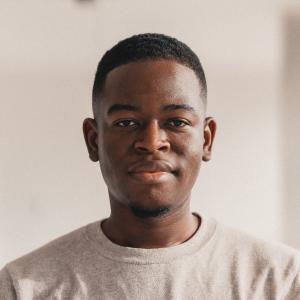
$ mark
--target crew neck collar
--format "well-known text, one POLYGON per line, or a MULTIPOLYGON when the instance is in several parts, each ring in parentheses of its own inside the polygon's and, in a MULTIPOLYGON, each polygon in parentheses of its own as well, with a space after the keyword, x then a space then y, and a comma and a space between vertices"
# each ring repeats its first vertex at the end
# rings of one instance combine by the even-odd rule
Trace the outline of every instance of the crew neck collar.
POLYGON ((201 219, 201 224, 197 230, 191 238, 181 244, 163 248, 153 248, 149 249, 128 247, 122 246, 112 242, 102 231, 101 224, 105 219, 89 224, 86 228, 86 233, 88 238, 93 244, 97 251, 103 256, 109 259, 114 260, 119 262, 139 264, 147 264, 166 263, 192 255, 202 250, 202 249, 212 238, 216 230, 216 221, 213 219, 196 213, 192 213, 201 219))

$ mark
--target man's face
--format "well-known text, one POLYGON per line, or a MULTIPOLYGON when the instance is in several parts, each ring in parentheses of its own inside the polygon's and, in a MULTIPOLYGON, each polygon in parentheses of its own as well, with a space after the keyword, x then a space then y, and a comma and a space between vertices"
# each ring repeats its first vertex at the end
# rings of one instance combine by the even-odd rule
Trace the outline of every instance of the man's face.
POLYGON ((211 119, 205 120, 205 111, 201 95, 201 87, 198 79, 193 70, 174 61, 168 60, 148 60, 146 61, 129 63, 113 69, 107 76, 98 105, 98 114, 95 118, 97 125, 91 126, 87 124, 91 119, 85 121, 84 130, 91 158, 96 161, 99 157, 101 170, 109 191, 111 201, 115 201, 120 205, 145 211, 169 210, 183 205, 188 201, 192 187, 197 177, 201 161, 210 159, 210 150, 214 134, 215 122, 211 119), (96 134, 90 134, 94 130, 96 134))

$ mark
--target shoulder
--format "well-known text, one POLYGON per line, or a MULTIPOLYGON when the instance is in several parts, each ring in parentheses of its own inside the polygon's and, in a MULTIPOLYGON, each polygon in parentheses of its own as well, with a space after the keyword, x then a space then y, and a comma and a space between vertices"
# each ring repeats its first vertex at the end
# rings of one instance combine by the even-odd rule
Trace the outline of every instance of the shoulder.
POLYGON ((267 241, 246 232, 239 230, 233 228, 222 224, 218 224, 217 228, 219 239, 218 238, 219 243, 225 247, 231 247, 233 254, 237 255, 238 253, 241 255, 249 256, 263 264, 264 263, 272 265, 273 264, 277 265, 280 264, 289 263, 292 261, 294 265, 299 266, 300 264, 300 251, 288 246, 278 242, 267 241))
POLYGON ((236 298, 231 295, 235 295, 243 294, 248 299, 300 299, 300 253, 299 251, 281 243, 266 241, 253 235, 225 225, 218 222, 213 219, 215 226, 214 233, 201 254, 201 258, 205 257, 207 262, 206 268, 206 272, 210 278, 220 286, 223 292, 229 295, 226 299, 236 298))
POLYGON ((300 291, 300 252, 297 250, 278 242, 269 242, 239 230, 234 229, 230 227, 218 224, 217 229, 217 237, 215 243, 215 248, 219 256, 221 253, 226 260, 225 264, 227 269, 231 270, 238 278, 242 278, 244 281, 251 282, 251 287, 263 286, 267 289, 280 291, 280 295, 286 295, 293 290, 299 297, 300 291))
POLYGON ((86 230, 88 225, 86 225, 62 236, 23 256, 7 264, 6 268, 12 278, 16 277, 21 278, 36 274, 37 277, 53 271, 56 273, 63 270, 68 265, 73 263, 83 251, 87 244, 86 230))
POLYGON ((77 292, 82 290, 82 281, 78 274, 78 269, 93 260, 94 249, 91 245, 90 239, 87 236, 87 230, 92 227, 97 228, 99 221, 97 221, 73 231, 52 241, 41 247, 7 264, 0 272, 0 299, 10 299, 21 298, 32 299, 38 294, 37 298, 44 299, 52 293, 59 293, 71 291, 77 292))

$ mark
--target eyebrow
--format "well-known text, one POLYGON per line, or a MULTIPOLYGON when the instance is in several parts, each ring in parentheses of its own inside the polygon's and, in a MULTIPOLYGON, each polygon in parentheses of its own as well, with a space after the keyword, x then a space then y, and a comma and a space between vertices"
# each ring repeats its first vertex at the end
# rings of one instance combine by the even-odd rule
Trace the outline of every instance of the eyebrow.
POLYGON ((138 111, 138 108, 132 105, 126 104, 115 104, 111 106, 108 110, 107 114, 110 115, 114 113, 114 112, 123 111, 138 111))
POLYGON ((169 105, 163 106, 163 110, 165 111, 169 111, 181 109, 189 111, 195 112, 195 109, 191 106, 187 104, 171 104, 169 105))
MULTIPOLYGON (((108 110, 107 114, 110 115, 114 113, 114 112, 125 111, 139 111, 139 109, 135 106, 127 104, 113 104, 108 110)), ((188 111, 195 112, 195 109, 191 106, 187 104, 170 104, 162 107, 162 110, 165 111, 171 111, 181 109, 188 111)))

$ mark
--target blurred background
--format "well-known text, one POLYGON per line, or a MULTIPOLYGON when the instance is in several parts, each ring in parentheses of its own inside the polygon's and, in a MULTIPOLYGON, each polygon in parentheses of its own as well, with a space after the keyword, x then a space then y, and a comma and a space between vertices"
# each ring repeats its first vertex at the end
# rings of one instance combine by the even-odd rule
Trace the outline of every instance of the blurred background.
POLYGON ((89 161, 82 133, 82 120, 91 114, 91 92, 95 70, 100 57, 119 40, 138 33, 157 32, 173 36, 188 44, 198 55, 205 69, 208 83, 208 113, 218 120, 218 128, 212 161, 203 165, 199 179, 193 191, 192 210, 211 216, 223 223, 271 241, 282 242, 300 250, 300 117, 300 1, 278 0, 227 1, 175 0, 52 0, 4 1, 0 2, 0 83, 0 262, 0 268, 9 261, 32 250, 57 237, 83 225, 109 215, 108 195, 97 164, 89 161))

